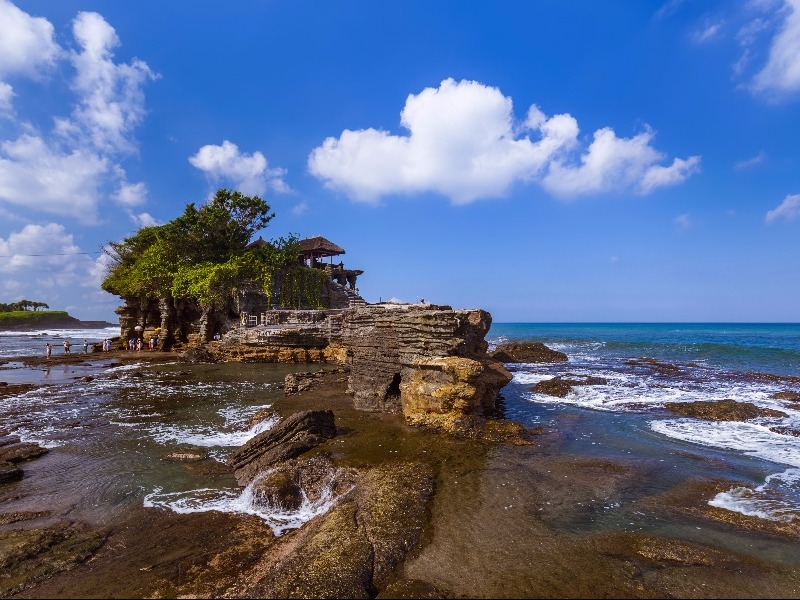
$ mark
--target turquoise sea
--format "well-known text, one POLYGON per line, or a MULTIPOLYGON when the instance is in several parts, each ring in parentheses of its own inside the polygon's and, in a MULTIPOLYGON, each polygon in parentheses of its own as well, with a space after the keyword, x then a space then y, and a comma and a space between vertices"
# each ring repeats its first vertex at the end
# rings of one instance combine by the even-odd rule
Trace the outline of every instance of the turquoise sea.
POLYGON ((708 474, 707 459, 714 458, 715 477, 732 480, 729 490, 707 499, 711 505, 767 519, 790 522, 800 517, 800 403, 786 394, 800 394, 800 324, 657 323, 645 324, 494 323, 487 338, 491 347, 504 342, 537 341, 568 354, 569 362, 507 365, 515 378, 502 391, 507 416, 531 425, 561 427, 566 413, 574 424, 569 451, 670 464, 650 484, 667 488, 679 480, 708 474), (713 421, 679 416, 665 408, 666 403, 685 403, 729 399, 779 411, 781 417, 763 417, 742 421, 713 421), (562 399, 533 391, 535 383, 568 373, 602 378, 606 384, 577 386, 562 399))

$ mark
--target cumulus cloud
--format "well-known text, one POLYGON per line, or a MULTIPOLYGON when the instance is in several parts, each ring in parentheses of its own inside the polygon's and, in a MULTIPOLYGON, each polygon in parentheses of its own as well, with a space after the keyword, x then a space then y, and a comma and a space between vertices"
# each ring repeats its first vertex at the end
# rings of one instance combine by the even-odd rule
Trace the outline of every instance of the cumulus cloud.
POLYGON ((768 224, 778 219, 784 219, 788 221, 793 221, 800 218, 800 194, 796 194, 794 195, 787 195, 781 204, 774 209, 767 212, 765 219, 768 224))
MULTIPOLYGON (((51 44, 54 27, 44 19, 34 19, 4 0, 0 0, 0 11, 12 8, 17 20, 36 23, 38 37, 28 35, 38 41, 29 43, 28 48, 39 48, 38 54, 31 49, 26 55, 39 58, 0 59, 16 66, 17 71, 28 73, 39 65, 52 63, 56 58, 67 57, 76 70, 71 86, 77 98, 70 116, 54 118, 55 125, 49 136, 22 120, 16 124, 22 132, 17 138, 0 141, 0 201, 27 207, 34 205, 43 212, 71 216, 89 223, 95 219, 98 205, 103 199, 115 196, 113 189, 125 185, 125 172, 119 162, 137 148, 131 133, 144 117, 143 84, 157 76, 140 60, 126 64, 115 64, 112 50, 120 43, 113 28, 97 13, 80 12, 74 20, 72 30, 79 50, 67 54, 51 44), (33 65, 24 70, 20 65, 33 65)), ((0 105, 9 105, 11 90, 0 85, 0 105)), ((115 198, 125 204, 125 199, 132 200, 131 192, 115 198)), ((0 30, 7 25, 0 18, 0 30)))
POLYGON ((121 182, 120 186, 116 194, 116 199, 119 204, 130 207, 140 205, 145 203, 147 198, 147 187, 144 182, 140 182, 133 184, 126 182, 121 182))
POLYGON ((95 208, 99 198, 99 188, 102 177, 108 170, 108 159, 85 149, 64 150, 50 146, 42 137, 24 134, 15 140, 0 142, 0 198, 14 204, 36 208, 45 212, 89 219, 95 214, 95 208))
POLYGON ((58 44, 54 41, 54 26, 44 18, 31 16, 20 9, 8 0, 0 0, 0 76, 11 74, 37 75, 40 71, 53 65, 60 51, 58 44))
POLYGON ((202 171, 215 185, 222 182, 233 187, 244 194, 263 196, 267 188, 279 193, 291 191, 283 179, 287 170, 280 168, 269 168, 267 160, 261 152, 257 151, 249 155, 240 151, 237 145, 225 139, 221 145, 206 145, 201 147, 196 154, 190 157, 189 161, 193 166, 202 171))
POLYGON ((385 195, 438 192, 458 204, 465 204, 480 198, 502 197, 514 183, 534 181, 561 197, 629 188, 645 195, 660 186, 678 184, 699 168, 700 157, 677 159, 669 166, 658 165, 666 157, 649 145, 654 135, 650 129, 632 138, 618 138, 611 128, 598 129, 588 150, 580 156, 579 129, 576 119, 568 114, 558 114, 548 118, 535 104, 529 108, 523 121, 515 124, 511 98, 506 97, 496 88, 473 81, 447 79, 437 88, 427 88, 417 95, 409 94, 401 115, 401 123, 409 135, 396 135, 376 129, 346 130, 337 138, 331 136, 311 152, 308 161, 309 171, 332 188, 341 190, 356 200, 374 203, 385 195))

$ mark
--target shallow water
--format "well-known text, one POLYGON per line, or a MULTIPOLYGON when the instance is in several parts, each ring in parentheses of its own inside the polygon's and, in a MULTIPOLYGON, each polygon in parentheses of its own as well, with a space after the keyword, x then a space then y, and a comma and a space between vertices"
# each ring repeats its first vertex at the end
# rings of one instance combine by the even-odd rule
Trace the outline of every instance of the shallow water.
MULTIPOLYGON (((171 499, 182 501, 171 507, 206 504, 228 512, 249 512, 242 500, 243 492, 223 464, 229 451, 275 423, 274 418, 249 427, 248 418, 284 395, 279 385, 288 372, 310 369, 308 365, 264 365, 229 363, 216 365, 140 364, 111 367, 100 362, 85 366, 69 366, 70 376, 25 394, 0 400, 0 422, 4 431, 51 449, 49 455, 23 465, 27 476, 18 483, 0 487, 0 506, 4 511, 47 510, 98 525, 112 520, 130 504, 170 507, 171 499)), ((38 379, 36 370, 15 369, 16 379, 38 379)))

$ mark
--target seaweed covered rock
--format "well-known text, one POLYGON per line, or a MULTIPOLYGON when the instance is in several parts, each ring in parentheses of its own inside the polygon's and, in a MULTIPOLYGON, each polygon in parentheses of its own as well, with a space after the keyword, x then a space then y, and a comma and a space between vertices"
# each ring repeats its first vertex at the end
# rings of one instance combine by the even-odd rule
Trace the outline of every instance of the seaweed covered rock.
POLYGON ((390 581, 396 568, 410 551, 417 547, 424 527, 426 511, 433 494, 435 474, 427 464, 408 462, 399 462, 374 468, 359 476, 354 490, 321 519, 310 522, 296 535, 280 541, 292 549, 290 557, 261 572, 261 582, 248 591, 256 597, 281 598, 304 597, 335 598, 371 598, 390 581))
POLYGON ((510 343, 498 345, 494 351, 489 356, 504 363, 540 363, 563 362, 568 361, 568 356, 564 353, 550 348, 539 342, 533 342, 529 343, 510 343))
POLYGON ((725 399, 717 401, 701 401, 680 403, 676 402, 666 403, 664 407, 672 412, 685 416, 715 421, 744 421, 760 417, 785 417, 786 413, 771 409, 761 408, 749 402, 740 402, 730 399, 725 399))
POLYGON ((604 385, 608 383, 607 379, 601 377, 581 375, 569 373, 557 376, 551 379, 538 382, 532 387, 532 391, 556 397, 564 397, 571 391, 574 386, 595 385, 604 385))

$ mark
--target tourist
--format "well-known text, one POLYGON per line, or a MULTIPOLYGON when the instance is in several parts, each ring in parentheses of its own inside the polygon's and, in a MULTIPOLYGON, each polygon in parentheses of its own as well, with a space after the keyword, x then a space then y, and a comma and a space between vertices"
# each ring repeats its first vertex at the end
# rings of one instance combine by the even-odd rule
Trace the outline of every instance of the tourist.
POLYGON ((88 340, 84 338, 82 347, 83 349, 83 354, 88 354, 88 340))
POLYGON ((71 354, 71 345, 69 341, 64 339, 63 343, 64 349, 64 353, 67 354, 71 354))
POLYGON ((53 348, 52 344, 48 342, 46 345, 46 355, 47 359, 50 359, 52 354, 52 350, 53 348))

